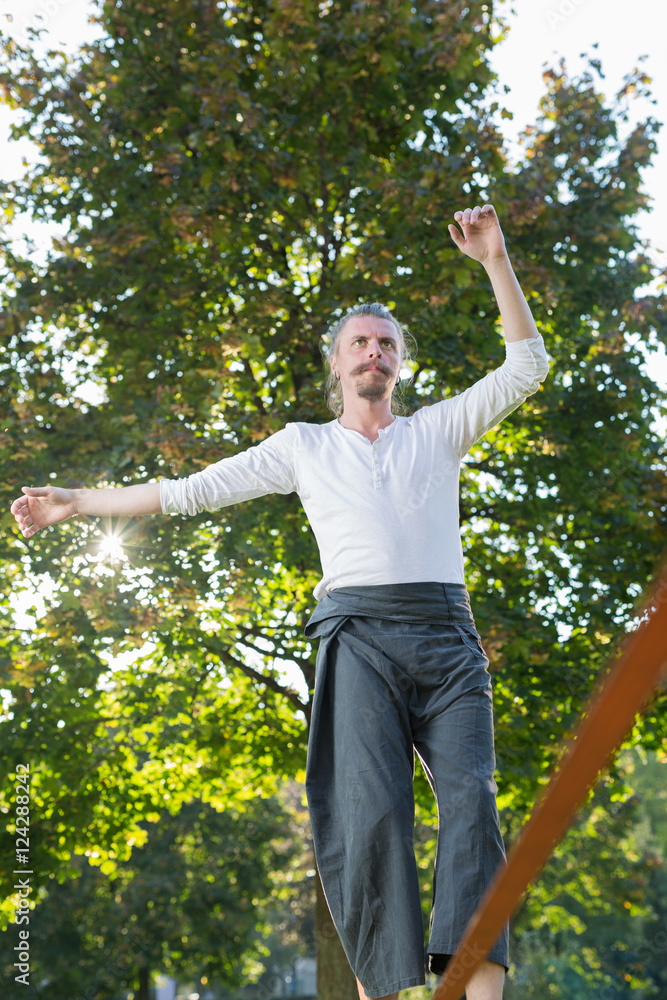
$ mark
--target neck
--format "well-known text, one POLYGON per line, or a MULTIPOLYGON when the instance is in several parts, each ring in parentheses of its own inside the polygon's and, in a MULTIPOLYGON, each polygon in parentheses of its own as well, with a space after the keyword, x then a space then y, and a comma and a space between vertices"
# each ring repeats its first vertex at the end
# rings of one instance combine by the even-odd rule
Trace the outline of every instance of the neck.
POLYGON ((357 398, 348 403, 344 400, 344 407, 342 415, 338 419, 340 424, 345 428, 357 431, 365 436, 373 443, 377 438, 379 430, 388 426, 395 420, 391 412, 391 401, 389 397, 381 400, 373 401, 357 398))

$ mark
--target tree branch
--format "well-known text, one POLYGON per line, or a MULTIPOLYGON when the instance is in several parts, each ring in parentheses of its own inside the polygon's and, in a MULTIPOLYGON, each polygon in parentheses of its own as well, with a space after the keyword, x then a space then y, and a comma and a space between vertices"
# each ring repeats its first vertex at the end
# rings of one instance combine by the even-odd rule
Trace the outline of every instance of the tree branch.
POLYGON ((203 644, 209 652, 219 657, 225 664, 239 669, 249 677, 263 684, 275 693, 279 694, 287 698, 297 710, 302 711, 309 715, 310 704, 302 702, 295 690, 281 685, 275 678, 261 673, 234 656, 225 646, 210 639, 205 639, 203 644))

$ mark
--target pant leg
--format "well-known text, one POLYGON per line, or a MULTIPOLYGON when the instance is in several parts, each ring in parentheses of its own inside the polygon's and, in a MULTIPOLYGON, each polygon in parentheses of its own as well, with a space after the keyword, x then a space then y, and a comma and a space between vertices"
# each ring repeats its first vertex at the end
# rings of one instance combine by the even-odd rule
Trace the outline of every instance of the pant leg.
MULTIPOLYGON (((438 802, 439 828, 428 951, 431 971, 441 974, 449 957, 454 953, 470 920, 497 868, 506 862, 496 803, 495 761, 491 681, 487 670, 488 662, 473 627, 452 629, 443 651, 448 662, 444 664, 450 681, 445 687, 434 682, 422 670, 418 708, 416 712, 415 747, 424 764, 438 802)), ((507 925, 487 958, 509 968, 508 929, 507 925)))
POLYGON ((354 618, 341 627, 327 647, 326 662, 319 664, 310 737, 306 783, 317 862, 328 904, 351 967, 371 998, 424 983, 424 948, 417 872, 413 844, 414 808, 414 754, 408 704, 413 696, 413 684, 392 662, 389 642, 375 643, 354 618))

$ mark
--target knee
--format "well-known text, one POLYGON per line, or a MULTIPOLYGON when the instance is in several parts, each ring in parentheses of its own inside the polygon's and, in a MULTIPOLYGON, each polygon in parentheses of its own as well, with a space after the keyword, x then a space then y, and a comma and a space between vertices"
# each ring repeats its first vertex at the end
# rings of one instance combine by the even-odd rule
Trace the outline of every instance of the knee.
POLYGON ((490 815, 495 818, 497 814, 496 796, 497 788, 495 781, 492 776, 468 773, 464 781, 460 782, 457 786, 438 798, 438 806, 439 818, 441 822, 452 821, 466 814, 473 820, 490 815))

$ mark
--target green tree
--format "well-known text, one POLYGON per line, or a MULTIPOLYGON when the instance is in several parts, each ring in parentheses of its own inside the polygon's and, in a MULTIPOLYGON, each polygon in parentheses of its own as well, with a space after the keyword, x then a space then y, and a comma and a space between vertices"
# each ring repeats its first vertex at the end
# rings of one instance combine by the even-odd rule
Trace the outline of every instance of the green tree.
MULTIPOLYGON (((492 199, 507 234, 509 251, 554 360, 554 373, 542 390, 473 450, 465 467, 462 529, 474 610, 493 661, 502 803, 519 822, 560 748, 665 544, 664 449, 650 426, 659 390, 639 369, 641 344, 666 335, 662 296, 636 293, 654 274, 630 220, 647 203, 640 177, 654 150, 658 124, 651 118, 621 137, 625 101, 649 82, 636 70, 610 108, 595 88, 594 70, 570 81, 563 67, 546 74, 541 118, 526 138, 524 160, 510 170, 488 95, 493 82, 486 56, 499 27, 492 3, 379 2, 217 4, 209 0, 141 0, 101 5, 105 37, 72 62, 57 53, 42 62, 7 38, 1 84, 5 102, 24 111, 14 135, 32 135, 44 160, 2 193, 6 218, 24 209, 68 226, 43 264, 6 243, 1 346, 4 379, 0 485, 5 512, 21 483, 119 484, 188 473, 250 445, 292 420, 325 420, 320 377, 322 335, 332 315, 361 299, 382 298, 413 326, 421 348, 408 401, 417 406, 460 390, 500 361, 503 354, 490 287, 480 269, 453 247, 445 224, 463 204, 492 199)), ((315 545, 296 497, 269 497, 191 519, 145 519, 105 527, 121 537, 127 559, 114 569, 98 559, 98 525, 71 523, 25 543, 6 513, 0 523, 0 568, 6 627, 0 652, 9 702, 2 728, 8 762, 39 761, 36 788, 43 866, 66 869, 73 844, 95 843, 112 866, 141 820, 169 794, 178 802, 190 795, 189 771, 203 754, 200 782, 221 798, 253 792, 233 781, 238 768, 267 782, 302 765, 315 655, 300 633, 319 571, 315 545), (44 576, 52 581, 47 607, 29 634, 15 629, 8 596, 44 576), (103 654, 139 651, 136 665, 110 671, 103 654), (109 808, 131 792, 132 810, 109 808)), ((654 746, 665 737, 660 702, 637 732, 654 746)))
MULTIPOLYGON (((144 841, 133 849, 131 860, 119 864, 112 876, 105 875, 93 857, 73 857, 79 877, 59 883, 53 875, 31 921, 31 938, 39 944, 30 967, 35 996, 118 998, 124 988, 134 988, 136 1000, 148 1000, 153 974, 163 971, 182 979, 202 976, 230 986, 240 985, 247 970, 247 959, 267 933, 265 900, 272 895, 275 869, 289 868, 296 847, 283 832, 289 821, 284 809, 270 798, 248 804, 243 812, 219 812, 199 799, 183 805, 175 816, 166 811, 155 823, 141 823, 144 841)), ((11 982, 15 930, 4 930, 7 981, 11 982)))
POLYGON ((618 776, 626 785, 625 793, 619 790, 618 781, 607 778, 599 782, 594 794, 524 900, 512 924, 516 963, 507 985, 507 999, 551 996, 584 1000, 592 995, 608 1000, 636 997, 665 997, 664 957, 667 946, 665 927, 665 861, 667 849, 659 806, 665 795, 665 764, 654 755, 635 750, 623 752, 618 762, 618 776))

